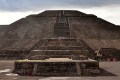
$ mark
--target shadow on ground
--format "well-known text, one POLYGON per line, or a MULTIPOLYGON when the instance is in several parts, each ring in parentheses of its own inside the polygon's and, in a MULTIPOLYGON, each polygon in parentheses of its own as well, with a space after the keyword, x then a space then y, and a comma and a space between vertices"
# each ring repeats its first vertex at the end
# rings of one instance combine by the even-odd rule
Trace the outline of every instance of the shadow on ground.
MULTIPOLYGON (((94 74, 82 76, 78 76, 77 74, 71 75, 65 75, 67 74, 63 75, 64 74, 60 75, 62 74, 54 75, 43 75, 39 77, 44 77, 42 78, 47 77, 94 77, 105 76, 109 76, 107 77, 112 76, 118 76, 110 72, 103 69, 100 69, 101 73, 99 74, 94 74)), ((22 76, 26 76, 24 75, 19 75, 22 76)), ((38 77, 40 76, 35 76, 38 77)))
POLYGON ((117 76, 117 75, 110 72, 103 69, 99 69, 101 70, 101 74, 97 75, 100 76, 117 76))

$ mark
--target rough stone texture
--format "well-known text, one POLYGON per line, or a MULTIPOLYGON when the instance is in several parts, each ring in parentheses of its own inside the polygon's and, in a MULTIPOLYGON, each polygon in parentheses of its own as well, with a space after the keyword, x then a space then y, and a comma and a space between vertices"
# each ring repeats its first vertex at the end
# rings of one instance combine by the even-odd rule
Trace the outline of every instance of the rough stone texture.
POLYGON ((0 65, 1 63, 0 70, 0 80, 119 80, 120 78, 120 69, 119 71, 120 62, 100 62, 100 68, 104 69, 103 70, 103 73, 102 74, 95 77, 96 76, 81 77, 76 76, 72 76, 60 77, 62 76, 54 77, 53 76, 51 77, 34 76, 30 77, 32 76, 22 76, 14 74, 12 74, 12 72, 14 68, 14 61, 5 61, 7 60, 3 61, 3 60, 1 61, 0 59, 0 65), (8 69, 10 70, 5 70, 8 69))
POLYGON ((120 39, 84 39, 84 40, 93 50, 97 50, 101 48, 113 48, 120 49, 120 39))
MULTIPOLYGON (((28 46, 29 44, 28 38, 29 39, 35 39, 50 38, 53 36, 54 30, 54 26, 56 22, 56 18, 60 16, 61 16, 61 10, 48 10, 36 15, 30 15, 25 18, 23 18, 11 24, 6 26, 7 25, 1 25, 0 28, 0 49, 5 49, 7 48, 5 46, 9 47, 8 50, 11 46, 10 47, 8 43, 9 43, 12 45, 14 45, 15 44, 11 42, 11 39, 18 39, 14 41, 17 43, 16 46, 24 45, 24 41, 28 41, 28 46), (4 40, 4 45, 2 46, 4 40)), ((110 46, 108 47, 115 47, 119 48, 120 47, 116 44, 119 43, 120 35, 120 27, 113 24, 102 19, 97 17, 97 16, 89 14, 81 13, 83 12, 68 10, 64 10, 62 16, 67 16, 69 24, 70 32, 70 36, 75 38, 84 39, 89 44, 90 42, 90 46, 92 43, 96 48, 97 49, 102 45, 104 45, 104 42, 102 42, 100 41, 105 41, 106 44, 110 46), (94 41, 99 42, 99 43, 97 44, 94 44, 95 43, 94 41), (99 46, 98 44, 100 43, 101 44, 99 46), (111 40, 112 38, 112 42, 111 40), (111 44, 113 45, 110 45, 111 44)), ((19 49, 27 48, 26 47, 26 46, 23 47, 19 49)), ((105 47, 103 46, 101 46, 101 47, 105 47)), ((17 46, 16 49, 18 49, 17 46)))
MULTIPOLYGON (((38 16, 36 17, 38 24, 39 22, 43 22, 39 24, 39 26, 41 28, 35 27, 31 30, 24 35, 23 34, 21 35, 25 37, 19 37, 21 36, 17 33, 13 39, 25 39, 27 38, 28 40, 31 39, 40 39, 33 47, 28 50, 28 54, 24 55, 26 56, 26 60, 18 61, 15 62, 15 68, 13 72, 18 74, 21 75, 27 75, 42 76, 40 75, 47 76, 54 76, 75 75, 75 76, 78 75, 78 76, 85 75, 99 74, 100 73, 99 66, 99 62, 94 60, 88 59, 89 56, 89 58, 94 57, 94 51, 81 39, 71 39, 75 37, 71 36, 72 33, 70 32, 69 19, 67 18, 74 16, 81 16, 85 17, 85 15, 86 14, 75 11, 76 12, 66 11, 56 11, 58 12, 52 11, 47 11, 42 13, 38 16), (39 17, 40 19, 41 17, 47 21, 48 19, 48 23, 46 23, 44 24, 45 21, 39 21, 39 17), (53 18, 55 19, 54 21, 55 23, 51 23, 52 22, 53 18), (52 15, 55 14, 60 14, 55 16, 52 15), (37 29, 39 32, 38 32, 35 30, 33 29, 37 29), (46 31, 43 33, 42 35, 42 31, 46 31), (51 24, 53 25, 54 24, 51 28, 51 24), (66 58, 68 59, 66 62, 66 58), (53 60, 50 59, 53 58, 53 60), (63 60, 65 61, 60 61, 63 60), (56 57, 57 59, 55 59, 56 57), (48 25, 49 23, 49 26, 48 25), (47 30, 48 29, 50 30, 47 30), (41 34, 38 34, 39 33, 41 34), (28 35, 29 34, 31 35, 28 35), (35 37, 36 36, 38 37, 35 37), (58 60, 58 63, 57 61, 58 60)), ((14 33, 12 33, 12 36, 10 32, 6 33, 11 36, 6 36, 5 34, 6 37, 11 38, 14 33)), ((22 54, 18 56, 22 57, 23 54, 19 52, 19 53, 15 55, 22 54)), ((17 26, 16 30, 19 30, 19 27, 17 26)), ((34 19, 32 15, 32 20, 34 19)), ((28 42, 28 44, 30 44, 29 41, 28 42)), ((10 46, 12 43, 11 41, 10 46)), ((32 23, 31 21, 30 24, 32 23)), ((29 30, 28 28, 27 30, 29 30)), ((24 44, 26 44, 25 42, 24 44)), ((31 44, 32 46, 32 43, 31 44)))
MULTIPOLYGON (((6 26, 2 25, 0 27, 0 43, 3 44, 4 42, 4 45, 0 45, 0 49, 5 49, 6 51, 6 46, 8 47, 7 50, 8 49, 12 46, 9 46, 9 44, 13 45, 15 44, 11 42, 11 39, 17 43, 16 46, 19 46, 24 45, 24 39, 25 41, 29 39, 32 41, 34 41, 34 39, 38 39, 37 40, 44 38, 49 38, 53 37, 54 31, 54 26, 56 22, 56 18, 62 16, 64 15, 65 16, 68 18, 69 27, 70 31, 70 36, 74 38, 84 39, 88 44, 96 50, 97 49, 101 46, 103 48, 105 44, 108 45, 110 45, 112 47, 119 48, 118 43, 119 45, 120 33, 120 27, 113 24, 102 19, 97 17, 97 16, 89 14, 87 14, 77 11, 73 11, 67 10, 63 11, 62 15, 61 14, 62 11, 60 10, 56 10, 52 11, 50 10, 43 12, 37 15, 30 15, 25 18, 23 18, 11 24, 6 26), (91 46, 91 44, 94 44, 94 46, 91 46), (102 46, 100 45, 104 45, 102 46)), ((26 46, 25 46, 21 48, 24 49, 26 49, 26 46)), ((16 49, 17 51, 17 47, 13 49, 16 49)), ((33 45, 31 44, 30 44, 31 46, 33 45)), ((106 46, 108 47, 110 46, 106 46)))
POLYGON ((25 60, 15 61, 15 67, 13 72, 20 75, 38 76, 83 76, 98 75, 100 73, 99 66, 99 62, 98 62, 94 60, 74 60, 66 58, 59 58, 61 59, 55 58, 49 58, 51 59, 41 60, 25 60))
MULTIPOLYGON (((0 36, 0 41, 1 45, 0 46, 1 53, 2 55, 2 51, 6 51, 2 56, 5 54, 10 53, 17 53, 15 57, 18 56, 23 57, 25 53, 31 52, 31 50, 45 50, 43 49, 39 49, 39 48, 40 47, 35 45, 42 39, 48 38, 49 39, 56 38, 63 37, 79 39, 83 40, 84 44, 91 47, 94 51, 95 50, 102 47, 108 47, 119 48, 117 47, 118 45, 116 44, 119 44, 120 33, 119 31, 120 27, 106 21, 97 17, 97 16, 91 14, 87 14, 77 11, 71 11, 67 10, 61 11, 63 10, 59 10, 57 11, 46 11, 41 13, 37 15, 31 15, 17 21, 5 27, 1 26, 0 29, 1 29, 0 36), (34 49, 34 46, 38 48, 36 49, 34 49), (21 53, 21 55, 17 55, 20 53, 21 53), (25 52, 23 51, 27 51, 28 52, 25 52), (93 42, 96 41, 96 43, 93 42), (95 44, 94 45, 94 46, 91 45, 95 44), (103 43, 104 45, 104 46, 102 45, 103 43), (109 41, 112 40, 114 41, 109 41), (19 52, 14 52, 17 51, 19 52), (97 42, 98 40, 98 44, 97 42)), ((80 69, 78 65, 76 65, 77 67, 77 74, 80 75, 80 69)), ((35 65, 34 67, 36 68, 37 66, 35 65)), ((48 48, 48 45, 47 47, 44 48, 48 48)), ((64 46, 61 47, 64 48, 64 46)), ((66 50, 65 48, 64 52, 66 50)), ((35 68, 34 71, 36 71, 35 68)), ((61 48, 57 49, 58 50, 61 48)), ((51 49, 46 49, 49 50, 51 49)), ((34 75, 34 72, 33 73, 34 75)))

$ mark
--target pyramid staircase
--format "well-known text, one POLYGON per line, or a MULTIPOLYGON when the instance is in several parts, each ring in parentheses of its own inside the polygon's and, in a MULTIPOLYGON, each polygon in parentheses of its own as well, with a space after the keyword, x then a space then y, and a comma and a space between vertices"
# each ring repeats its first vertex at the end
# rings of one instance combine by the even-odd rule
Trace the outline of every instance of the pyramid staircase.
POLYGON ((69 22, 67 17, 65 16, 64 15, 64 11, 61 11, 61 15, 60 16, 56 18, 56 22, 54 26, 54 31, 53 38, 45 38, 38 41, 30 50, 30 52, 27 57, 28 60, 19 60, 15 62, 15 67, 14 72, 23 75, 31 75, 54 76, 71 76, 75 75, 78 76, 85 75, 89 75, 93 73, 99 73, 99 64, 97 61, 89 59, 89 58, 93 56, 93 52, 91 48, 82 40, 81 39, 71 38, 69 26, 69 22), (94 72, 89 72, 92 71, 94 72), (93 69, 90 69, 91 68, 93 69))

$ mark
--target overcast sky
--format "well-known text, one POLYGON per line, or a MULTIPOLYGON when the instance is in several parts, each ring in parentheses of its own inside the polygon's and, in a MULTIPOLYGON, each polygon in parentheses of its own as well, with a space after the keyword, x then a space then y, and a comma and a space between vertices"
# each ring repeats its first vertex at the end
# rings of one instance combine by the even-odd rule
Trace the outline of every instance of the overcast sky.
POLYGON ((39 13, 42 11, 47 10, 59 10, 57 9, 62 10, 62 9, 66 10, 68 9, 71 10, 78 10, 82 12, 88 13, 89 14, 93 14, 97 15, 97 16, 102 18, 117 25, 120 25, 120 0, 0 0, 0 25, 9 24, 17 20, 30 14, 34 14, 39 13))

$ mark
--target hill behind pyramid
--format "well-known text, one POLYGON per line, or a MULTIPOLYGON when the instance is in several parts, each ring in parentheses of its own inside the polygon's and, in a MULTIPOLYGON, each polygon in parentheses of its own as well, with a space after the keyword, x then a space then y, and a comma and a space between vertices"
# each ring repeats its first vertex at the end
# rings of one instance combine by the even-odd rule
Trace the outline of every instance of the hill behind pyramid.
MULTIPOLYGON (((61 24, 62 22, 66 22, 66 24, 62 24, 63 26, 69 26, 69 31, 66 29, 68 29, 68 27, 65 28, 64 32, 60 32, 60 29, 56 30, 57 34, 68 34, 68 31, 69 33, 69 38, 78 38, 84 40, 87 44, 92 45, 94 44, 94 46, 90 46, 94 49, 97 49, 103 46, 104 47, 111 47, 120 48, 118 44, 120 44, 119 40, 120 38, 120 27, 104 20, 96 16, 91 14, 87 14, 74 10, 48 10, 36 15, 30 15, 25 18, 23 18, 11 24, 4 27, 2 26, 0 26, 1 31, 0 34, 0 49, 3 50, 28 50, 37 43, 40 39, 46 38, 50 38, 65 37, 63 36, 55 36, 55 31, 54 26, 55 26, 57 22, 57 18, 61 24), (62 18, 58 18, 62 16, 64 17, 62 18), (103 44, 102 46, 98 46, 101 44, 103 44)), ((59 29, 59 24, 58 27, 59 29)))

